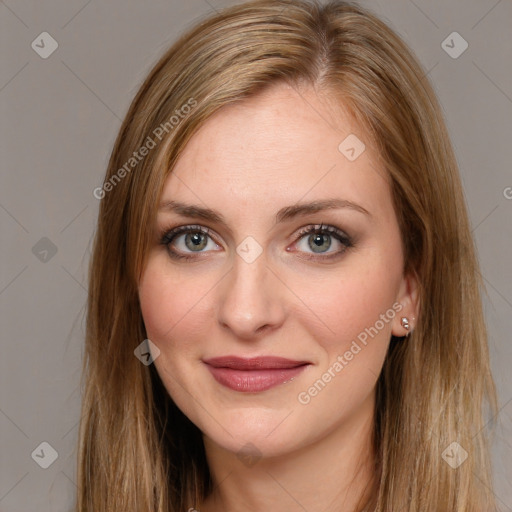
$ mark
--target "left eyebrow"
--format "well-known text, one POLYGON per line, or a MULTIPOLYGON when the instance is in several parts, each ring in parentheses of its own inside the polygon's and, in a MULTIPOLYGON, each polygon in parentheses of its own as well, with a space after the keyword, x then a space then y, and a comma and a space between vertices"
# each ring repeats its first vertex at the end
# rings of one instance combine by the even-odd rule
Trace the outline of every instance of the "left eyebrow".
POLYGON ((282 222, 286 220, 289 220, 298 216, 303 216, 325 210, 347 208, 364 214, 372 218, 370 212, 360 205, 344 199, 330 199, 326 200, 320 200, 307 203, 298 203, 298 204, 282 208, 276 215, 276 222, 282 222))
MULTIPOLYGON (((325 200, 319 200, 306 203, 299 203, 280 209, 276 215, 276 223, 287 221, 299 216, 304 216, 326 210, 346 208, 359 212, 372 218, 370 212, 360 205, 344 199, 327 199, 325 200)), ((203 219, 226 226, 227 224, 222 214, 214 210, 197 205, 190 205, 175 201, 165 201, 160 204, 159 211, 170 211, 186 217, 203 219)))

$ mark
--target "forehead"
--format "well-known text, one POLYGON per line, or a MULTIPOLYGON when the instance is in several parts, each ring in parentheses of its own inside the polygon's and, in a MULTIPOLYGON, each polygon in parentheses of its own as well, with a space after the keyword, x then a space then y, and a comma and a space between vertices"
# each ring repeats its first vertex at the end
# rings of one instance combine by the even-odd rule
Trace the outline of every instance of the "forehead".
POLYGON ((162 200, 178 200, 197 204, 201 203, 237 214, 251 207, 253 212, 270 214, 282 207, 304 200, 339 198, 357 202, 379 214, 384 214, 390 205, 389 187, 383 172, 377 164, 377 156, 360 128, 344 108, 323 96, 318 96, 313 89, 297 90, 287 85, 278 85, 240 102, 223 107, 207 121, 191 138, 165 182, 162 200), (356 159, 348 159, 353 153, 346 153, 347 144, 360 153, 364 143, 365 148, 356 159))

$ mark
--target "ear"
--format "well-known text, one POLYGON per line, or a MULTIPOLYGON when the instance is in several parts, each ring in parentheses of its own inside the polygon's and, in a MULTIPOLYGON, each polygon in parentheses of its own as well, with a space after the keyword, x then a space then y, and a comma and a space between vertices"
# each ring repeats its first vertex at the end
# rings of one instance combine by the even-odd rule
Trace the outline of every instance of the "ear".
POLYGON ((396 309, 397 313, 394 318, 392 324, 392 334, 397 337, 401 337, 405 336, 414 330, 419 314, 419 310, 420 306, 419 301, 419 282, 417 276, 411 272, 410 274, 404 275, 401 282, 396 302, 401 305, 401 309, 396 309), (401 321, 405 316, 409 323, 409 329, 407 329, 402 325, 401 321))

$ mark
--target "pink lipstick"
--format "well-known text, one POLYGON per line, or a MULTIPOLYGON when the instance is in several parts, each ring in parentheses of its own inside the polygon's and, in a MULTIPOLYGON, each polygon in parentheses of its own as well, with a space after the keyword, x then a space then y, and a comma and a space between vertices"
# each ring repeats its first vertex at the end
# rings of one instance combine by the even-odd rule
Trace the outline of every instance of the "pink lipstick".
POLYGON ((289 381, 294 377, 301 373, 310 363, 307 361, 299 361, 278 357, 269 356, 250 358, 242 358, 235 356, 226 356, 203 360, 217 382, 233 390, 243 392, 257 392, 264 391, 278 385, 289 381))

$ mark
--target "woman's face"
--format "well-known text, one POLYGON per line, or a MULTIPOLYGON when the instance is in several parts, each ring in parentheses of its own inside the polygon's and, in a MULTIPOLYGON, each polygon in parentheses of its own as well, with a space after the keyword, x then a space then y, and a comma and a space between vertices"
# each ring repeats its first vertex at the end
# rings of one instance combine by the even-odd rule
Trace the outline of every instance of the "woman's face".
POLYGON ((148 337, 161 351, 154 364, 170 396, 189 419, 217 446, 236 453, 249 447, 264 456, 280 455, 310 445, 328 436, 349 434, 372 421, 375 385, 385 357, 391 334, 403 336, 408 332, 400 325, 401 316, 414 316, 415 282, 402 274, 404 262, 397 219, 394 212, 389 184, 374 152, 358 125, 311 89, 301 92, 280 84, 259 95, 216 112, 191 139, 165 184, 155 229, 155 240, 139 286, 140 302, 148 337), (168 232, 176 228, 188 228, 189 232, 168 232), (272 357, 290 360, 255 359, 272 357))

